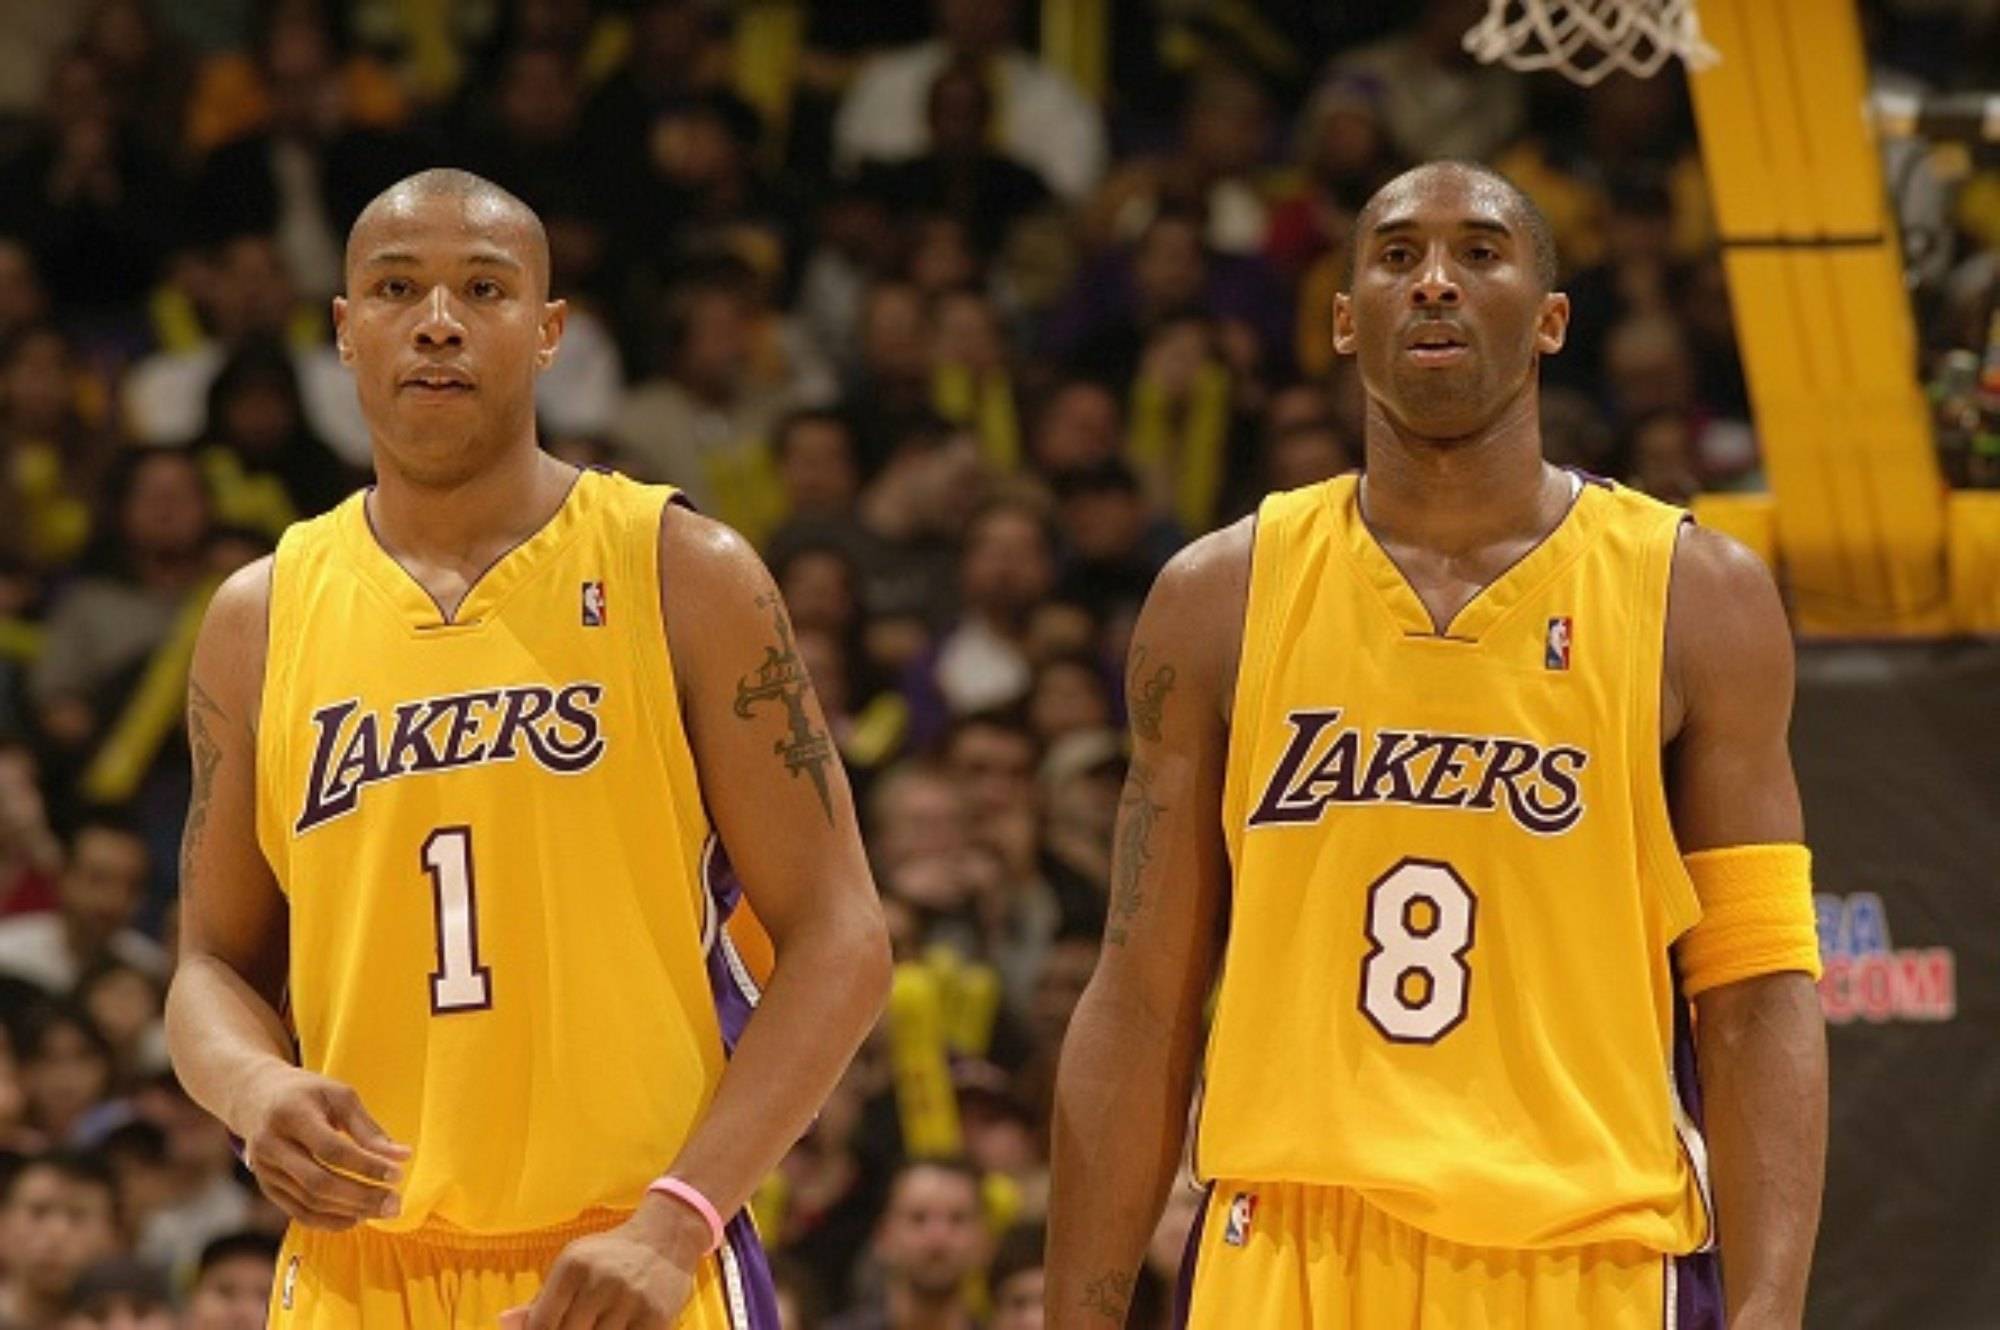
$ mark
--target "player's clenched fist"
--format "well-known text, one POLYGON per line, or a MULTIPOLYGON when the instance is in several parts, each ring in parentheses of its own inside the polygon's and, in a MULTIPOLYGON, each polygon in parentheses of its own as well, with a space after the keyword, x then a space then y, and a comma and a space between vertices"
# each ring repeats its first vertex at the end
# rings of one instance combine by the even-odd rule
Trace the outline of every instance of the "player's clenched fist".
POLYGON ((243 1093, 236 1128, 245 1141, 245 1160, 264 1193, 299 1224, 338 1232, 366 1219, 394 1218, 401 1210, 396 1191, 411 1149, 394 1141, 366 1111, 356 1093, 345 1084, 298 1068, 278 1067, 265 1074, 243 1093))
POLYGON ((707 1233, 693 1213, 678 1202, 649 1196, 627 1222, 606 1232, 585 1237, 569 1244, 551 1267, 533 1304, 504 1313, 498 1330, 669 1330, 694 1291, 693 1273, 705 1254, 707 1233))
POLYGON ((594 1327, 598 1330, 669 1330, 693 1289, 691 1272, 663 1257, 657 1249, 619 1229, 574 1241, 559 1257, 539 1295, 529 1307, 508 1312, 502 1317, 500 1330, 567 1330, 571 1327, 594 1327))

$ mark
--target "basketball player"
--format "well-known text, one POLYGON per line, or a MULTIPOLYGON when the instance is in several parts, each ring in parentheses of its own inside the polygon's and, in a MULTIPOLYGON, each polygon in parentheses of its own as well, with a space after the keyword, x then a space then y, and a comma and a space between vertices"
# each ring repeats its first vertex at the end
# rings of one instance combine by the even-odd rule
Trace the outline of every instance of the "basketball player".
POLYGON ((1351 287, 1336 303, 1335 348, 1357 356, 1367 398, 1365 471, 1267 499, 1254 518, 1195 543, 1163 573, 1136 628, 1129 691, 1135 754, 1121 812, 1104 957, 1072 1024, 1058 1080, 1049 1325, 1070 1330, 1121 1325, 1133 1275, 1179 1158, 1205 1003, 1220 967, 1193 1163, 1210 1192, 1194 1238, 1187 1325, 1245 1330, 1412 1327, 1627 1330, 1720 1325, 1725 1297, 1733 1330, 1798 1327, 1820 1196, 1826 1090, 1813 923, 1799 805, 1785 745, 1793 670, 1786 622, 1769 577, 1743 550, 1633 491, 1544 465, 1537 430, 1537 360, 1561 349, 1568 315, 1545 222, 1513 187, 1477 166, 1434 162, 1385 185, 1359 216, 1351 287))
POLYGON ((878 1011, 889 975, 886 940, 845 783, 770 578, 742 539, 655 489, 564 464, 537 450, 532 393, 564 330, 541 223, 520 201, 473 175, 428 170, 372 201, 350 233, 335 327, 373 435, 377 484, 286 534, 275 555, 234 576, 217 595, 195 653, 189 710, 195 781, 184 846, 182 960, 169 1000, 170 1049, 188 1090, 241 1137, 261 1188, 295 1220, 277 1267, 274 1326, 776 1327, 768 1276, 741 1205, 806 1125, 878 1011), (761 1002, 727 924, 741 884, 776 949, 761 1002))

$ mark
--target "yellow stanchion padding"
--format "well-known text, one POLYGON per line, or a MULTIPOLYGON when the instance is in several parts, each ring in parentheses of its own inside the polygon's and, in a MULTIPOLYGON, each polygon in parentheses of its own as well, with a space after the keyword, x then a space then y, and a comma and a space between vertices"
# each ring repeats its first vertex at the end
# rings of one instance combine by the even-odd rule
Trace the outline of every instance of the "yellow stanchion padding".
POLYGON ((1958 631, 1985 634, 2000 634, 2000 491, 1963 491, 1950 494, 1947 505, 1947 560, 1953 624, 1958 631))

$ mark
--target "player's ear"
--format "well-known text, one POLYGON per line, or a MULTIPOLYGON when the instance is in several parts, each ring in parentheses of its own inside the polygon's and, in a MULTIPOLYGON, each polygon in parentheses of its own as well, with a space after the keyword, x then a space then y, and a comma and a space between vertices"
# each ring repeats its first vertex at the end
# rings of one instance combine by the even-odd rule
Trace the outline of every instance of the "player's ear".
POLYGON ((331 301, 333 322, 338 356, 342 364, 351 364, 353 355, 351 343, 348 337, 346 328, 347 302, 344 296, 334 296, 331 301))
POLYGON ((1357 348, 1357 338, 1354 326, 1351 295, 1344 292, 1337 292, 1334 297, 1333 318, 1333 348, 1339 355, 1353 355, 1357 348))
POLYGON ((1543 297, 1536 328, 1536 346, 1539 353, 1546 355, 1557 354, 1565 344, 1571 309, 1569 298, 1563 292, 1551 292, 1543 297))
POLYGON ((546 370, 552 365, 556 357, 567 316, 567 301, 559 299, 545 302, 540 327, 539 346, 536 357, 537 370, 546 370))

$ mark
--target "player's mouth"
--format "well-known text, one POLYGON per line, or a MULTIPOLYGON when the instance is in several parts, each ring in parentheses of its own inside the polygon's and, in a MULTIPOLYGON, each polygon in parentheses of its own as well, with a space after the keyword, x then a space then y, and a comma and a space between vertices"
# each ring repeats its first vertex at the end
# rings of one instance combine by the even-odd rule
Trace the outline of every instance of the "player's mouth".
POLYGON ((1462 331, 1454 325, 1440 321, 1427 321, 1414 327, 1405 334, 1403 350, 1417 364, 1425 366, 1441 366, 1454 363, 1470 354, 1469 344, 1462 331))
POLYGON ((464 371, 451 366, 428 366, 405 375, 398 386, 403 390, 422 398, 438 400, 450 399, 471 394, 476 386, 474 379, 464 371))

